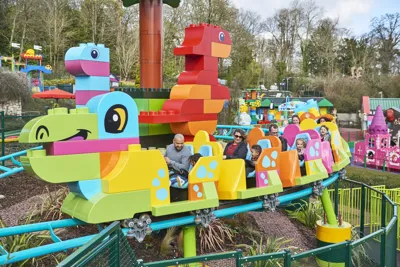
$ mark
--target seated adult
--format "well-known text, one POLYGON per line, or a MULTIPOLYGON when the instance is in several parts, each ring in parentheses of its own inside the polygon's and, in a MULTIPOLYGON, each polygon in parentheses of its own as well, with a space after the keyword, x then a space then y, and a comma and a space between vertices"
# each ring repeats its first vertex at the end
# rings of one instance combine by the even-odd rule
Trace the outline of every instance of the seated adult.
POLYGON ((271 136, 275 136, 279 138, 281 142, 282 146, 282 151, 287 151, 288 146, 288 142, 287 141, 283 136, 279 136, 278 127, 276 124, 270 124, 269 127, 269 135, 271 136))
POLYGON ((173 144, 167 146, 164 157, 167 164, 170 172, 170 176, 176 174, 181 175, 188 178, 189 162, 189 158, 191 155, 190 149, 184 145, 184 136, 181 134, 176 134, 173 140, 173 144))
POLYGON ((296 124, 299 125, 300 123, 300 117, 299 116, 295 114, 295 115, 292 116, 291 122, 292 124, 296 124))
POLYGON ((233 133, 234 139, 234 141, 228 143, 225 148, 223 154, 223 159, 241 159, 245 160, 248 151, 245 133, 242 129, 235 129, 233 133))

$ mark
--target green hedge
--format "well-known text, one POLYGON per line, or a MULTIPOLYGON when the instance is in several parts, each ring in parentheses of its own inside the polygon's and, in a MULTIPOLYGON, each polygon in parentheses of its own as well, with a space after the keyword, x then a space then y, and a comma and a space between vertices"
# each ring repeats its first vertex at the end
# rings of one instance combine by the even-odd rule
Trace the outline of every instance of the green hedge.
POLYGON ((44 80, 44 85, 47 86, 55 86, 59 84, 73 84, 75 83, 75 79, 72 77, 73 78, 60 79, 44 80))

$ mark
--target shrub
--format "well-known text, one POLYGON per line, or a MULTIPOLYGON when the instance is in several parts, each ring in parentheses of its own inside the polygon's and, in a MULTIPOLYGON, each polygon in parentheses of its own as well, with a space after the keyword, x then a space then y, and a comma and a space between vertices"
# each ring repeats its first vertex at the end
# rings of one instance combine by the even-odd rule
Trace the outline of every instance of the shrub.
POLYGON ((44 80, 44 85, 47 86, 57 86, 59 84, 74 84, 75 82, 75 78, 73 77, 70 78, 60 79, 44 80))
POLYGON ((206 251, 217 251, 218 249, 223 251, 223 247, 226 241, 230 240, 229 241, 233 243, 234 232, 229 227, 225 225, 219 220, 214 220, 207 228, 201 227, 199 230, 200 246, 200 250, 202 254, 206 251))
POLYGON ((24 73, 16 72, 12 72, 2 68, 0 68, 0 102, 4 103, 5 102, 13 100, 24 100, 30 97, 31 93, 28 85, 28 81, 24 73))
POLYGON ((288 213, 290 218, 294 218, 307 227, 311 229, 314 229, 317 221, 322 219, 324 211, 321 202, 318 200, 312 202, 308 202, 304 200, 300 200, 303 202, 300 207, 294 210, 295 211, 286 210, 288 213))
MULTIPOLYGON (((297 248, 288 246, 289 247, 284 247, 288 243, 292 241, 281 237, 269 237, 265 239, 262 237, 260 237, 260 242, 253 238, 252 241, 252 245, 245 245, 247 244, 238 245, 237 247, 246 249, 245 256, 254 256, 264 254, 268 254, 277 252, 281 251, 285 249, 293 249, 297 250, 297 248)), ((281 266, 280 263, 283 259, 274 259, 272 260, 263 260, 254 262, 245 266, 258 267, 270 267, 281 266)))
MULTIPOLYGON (((400 188, 400 183, 399 174, 397 173, 385 172, 366 168, 349 166, 346 167, 347 175, 348 179, 364 183, 371 186, 378 185, 386 185, 386 188, 390 189, 391 188, 400 188)), ((347 188, 352 186, 344 181, 339 183, 340 187, 347 188)), ((357 184, 355 187, 359 187, 357 184)))
MULTIPOLYGON (((24 233, 24 234, 8 236, 0 238, 0 244, 9 254, 24 250, 41 246, 45 241, 51 239, 50 235, 39 232, 40 233, 24 233)), ((38 258, 34 258, 12 264, 6 265, 10 267, 13 266, 42 266, 38 263, 47 258, 52 256, 48 255, 38 258)), ((36 206, 27 216, 24 221, 18 220, 23 224, 29 224, 37 222, 34 217, 36 206)), ((5 228, 6 226, 0 218, 0 228, 5 228)))
POLYGON ((49 187, 46 187, 47 195, 44 197, 42 197, 43 200, 40 211, 39 213, 41 218, 45 220, 60 220, 62 217, 62 212, 61 210, 62 204, 69 192, 69 190, 66 186, 60 189, 55 192, 50 192, 48 188, 49 187))

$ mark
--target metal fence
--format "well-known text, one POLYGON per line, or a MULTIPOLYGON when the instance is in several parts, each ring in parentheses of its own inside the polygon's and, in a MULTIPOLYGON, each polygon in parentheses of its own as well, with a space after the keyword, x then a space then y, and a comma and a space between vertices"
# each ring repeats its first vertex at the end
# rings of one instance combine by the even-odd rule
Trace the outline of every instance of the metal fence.
MULTIPOLYGON (((354 227, 352 239, 347 241, 322 247, 297 254, 289 250, 284 250, 280 252, 250 256, 240 250, 229 252, 186 258, 174 259, 156 262, 146 263, 131 256, 131 260, 128 265, 120 266, 143 266, 154 267, 177 266, 244 266, 248 267, 269 266, 282 266, 286 267, 303 266, 319 266, 316 258, 337 257, 343 264, 331 266, 344 266, 348 267, 355 266, 371 267, 376 266, 397 266, 397 256, 396 252, 398 227, 398 207, 386 194, 377 189, 386 190, 380 186, 375 188, 364 184, 349 180, 345 180, 349 184, 361 186, 355 190, 339 189, 337 181, 334 189, 329 191, 333 198, 336 212, 340 212, 344 220, 352 223, 354 227)), ((105 258, 126 257, 121 254, 120 246, 114 245, 114 250, 110 250, 110 244, 117 239, 125 245, 127 240, 121 236, 122 232, 117 221, 98 235, 99 236, 77 251, 64 261, 60 266, 94 266, 83 264, 97 257, 105 258), (118 238, 112 238, 110 233, 118 233, 118 238), (66 263, 76 263, 70 265, 66 263)), ((116 266, 109 265, 105 262, 103 266, 116 266)), ((398 193, 389 193, 394 196, 398 193)))
POLYGON ((106 228, 92 240, 68 257, 61 263, 57 266, 69 267, 74 266, 78 267, 79 266, 106 266, 115 267, 136 266, 139 264, 134 264, 137 260, 128 242, 120 228, 119 222, 114 222, 106 228))

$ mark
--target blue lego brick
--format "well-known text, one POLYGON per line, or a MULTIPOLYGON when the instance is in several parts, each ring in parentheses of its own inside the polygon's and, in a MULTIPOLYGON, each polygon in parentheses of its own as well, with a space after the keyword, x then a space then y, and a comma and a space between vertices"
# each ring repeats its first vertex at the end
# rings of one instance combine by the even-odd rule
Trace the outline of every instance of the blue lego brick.
POLYGON ((109 48, 105 48, 104 44, 100 44, 96 45, 93 43, 88 43, 86 44, 82 44, 81 43, 79 47, 74 47, 69 49, 65 55, 65 61, 72 60, 86 60, 102 62, 110 62, 110 55, 109 48))
POLYGON ((134 100, 126 94, 121 92, 114 92, 96 96, 90 99, 86 105, 89 109, 91 113, 96 113, 98 117, 98 125, 99 129, 98 131, 99 139, 128 138, 135 138, 139 137, 138 109, 134 100), (107 130, 106 127, 105 122, 111 122, 115 115, 119 115, 119 121, 124 124, 120 125, 116 124, 109 124, 117 127, 112 127, 107 130))
POLYGON ((76 77, 75 80, 76 81, 75 88, 76 91, 83 90, 88 90, 105 91, 109 91, 110 89, 110 79, 109 77, 91 76, 87 76, 83 77, 76 77))

